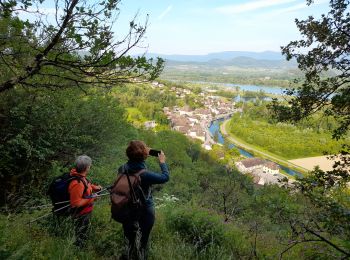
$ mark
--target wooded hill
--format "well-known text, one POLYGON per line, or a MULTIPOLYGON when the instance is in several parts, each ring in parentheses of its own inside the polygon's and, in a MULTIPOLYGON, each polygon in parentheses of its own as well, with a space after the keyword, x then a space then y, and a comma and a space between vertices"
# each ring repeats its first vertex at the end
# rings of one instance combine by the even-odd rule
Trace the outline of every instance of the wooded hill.
MULTIPOLYGON (((305 194, 274 186, 255 187, 249 178, 230 168, 216 156, 217 150, 212 153, 203 152, 198 145, 180 134, 167 130, 156 133, 134 127, 126 122, 124 105, 129 103, 122 97, 133 96, 137 88, 138 96, 133 102, 146 102, 157 106, 165 96, 155 101, 147 98, 152 90, 148 84, 141 86, 127 85, 110 92, 104 93, 95 89, 88 89, 87 95, 79 90, 70 90, 55 92, 47 90, 33 91, 13 90, 1 95, 1 109, 4 120, 2 125, 3 141, 1 151, 2 192, 6 197, 2 197, 1 232, 1 256, 5 258, 59 258, 68 259, 74 256, 86 259, 108 259, 118 256, 122 251, 122 230, 119 224, 110 221, 110 208, 108 197, 97 202, 92 222, 93 230, 86 250, 78 253, 73 244, 74 238, 68 222, 66 230, 57 234, 51 216, 30 224, 28 222, 49 212, 51 207, 41 208, 37 206, 50 204, 46 195, 47 186, 53 177, 68 171, 75 156, 84 152, 94 159, 90 175, 92 180, 105 186, 113 183, 117 167, 126 161, 125 150, 128 141, 135 139, 143 140, 152 147, 164 150, 171 173, 170 183, 154 189, 157 208, 157 219, 151 240, 150 259, 215 259, 244 258, 316 258, 343 257, 343 253, 334 248, 333 243, 345 250, 349 244, 345 235, 348 229, 346 222, 330 215, 326 209, 317 205, 305 194), (314 225, 324 225, 328 223, 337 228, 337 232, 323 232, 320 239, 312 233, 314 225), (318 219, 327 215, 327 219, 318 219)), ((157 161, 151 158, 147 160, 150 169, 158 171, 157 161)))

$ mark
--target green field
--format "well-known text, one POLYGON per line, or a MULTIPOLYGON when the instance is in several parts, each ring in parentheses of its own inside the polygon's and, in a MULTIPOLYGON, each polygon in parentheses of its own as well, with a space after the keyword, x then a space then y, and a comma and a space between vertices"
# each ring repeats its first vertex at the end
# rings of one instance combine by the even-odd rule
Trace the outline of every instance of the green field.
POLYGON ((315 130, 308 128, 303 129, 294 125, 283 123, 272 124, 262 119, 257 121, 247 117, 240 118, 237 114, 230 120, 230 132, 234 135, 248 143, 287 159, 293 159, 323 155, 324 153, 329 154, 336 153, 341 147, 342 142, 331 139, 330 134, 325 132, 321 133, 317 133, 315 130))

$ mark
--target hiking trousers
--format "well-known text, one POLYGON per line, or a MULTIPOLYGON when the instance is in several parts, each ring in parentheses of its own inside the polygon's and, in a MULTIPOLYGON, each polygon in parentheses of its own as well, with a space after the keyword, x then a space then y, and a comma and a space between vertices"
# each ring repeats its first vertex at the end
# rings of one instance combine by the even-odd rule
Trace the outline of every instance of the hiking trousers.
POLYGON ((137 259, 147 259, 147 248, 149 236, 155 221, 155 212, 154 207, 147 207, 141 214, 139 221, 131 221, 123 223, 124 235, 127 241, 127 251, 128 259, 133 259, 133 255, 137 255, 137 259))
POLYGON ((80 215, 73 217, 74 224, 75 228, 75 233, 76 239, 74 244, 79 247, 84 247, 88 238, 90 226, 91 213, 87 213, 89 214, 80 215))

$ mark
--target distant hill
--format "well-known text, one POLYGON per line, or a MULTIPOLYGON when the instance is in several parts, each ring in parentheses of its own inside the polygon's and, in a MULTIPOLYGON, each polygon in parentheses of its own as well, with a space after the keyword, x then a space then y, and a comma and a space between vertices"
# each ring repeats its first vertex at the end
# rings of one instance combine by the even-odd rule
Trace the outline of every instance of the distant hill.
POLYGON ((224 66, 234 67, 249 68, 283 69, 297 68, 297 65, 295 61, 288 61, 278 52, 271 51, 257 52, 233 51, 226 51, 224 52, 210 53, 206 55, 166 55, 154 53, 150 53, 146 54, 146 58, 151 58, 160 57, 166 60, 166 67, 175 67, 179 65, 185 65, 198 67, 198 66, 202 68, 207 67, 216 67, 218 68, 224 66))
POLYGON ((183 62, 208 62, 212 60, 221 60, 226 61, 234 59, 240 57, 245 57, 258 60, 285 60, 285 59, 280 52, 269 51, 259 52, 234 51, 233 51, 227 51, 223 52, 211 53, 204 55, 168 55, 153 53, 149 53, 145 56, 149 58, 160 57, 166 60, 176 61, 183 62))

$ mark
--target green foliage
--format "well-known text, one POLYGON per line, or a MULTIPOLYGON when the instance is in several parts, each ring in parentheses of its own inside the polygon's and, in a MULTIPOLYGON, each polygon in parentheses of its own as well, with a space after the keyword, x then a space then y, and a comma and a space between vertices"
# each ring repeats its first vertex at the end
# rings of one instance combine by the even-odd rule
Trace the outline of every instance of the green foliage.
POLYGON ((263 90, 258 91, 260 92, 250 91, 243 91, 242 95, 241 96, 245 98, 255 98, 262 99, 268 96, 266 94, 263 90))
POLYGON ((304 128, 285 123, 271 123, 252 112, 241 117, 238 114, 233 116, 230 122, 230 131, 236 136, 251 144, 261 147, 263 149, 288 159, 317 156, 322 155, 324 152, 329 153, 336 153, 341 147, 343 143, 331 139, 329 133, 325 132, 321 133, 311 128, 304 128))
POLYGON ((156 120, 157 123, 163 125, 168 125, 168 120, 163 112, 163 108, 178 105, 180 104, 180 100, 176 96, 174 93, 169 91, 170 86, 165 86, 163 92, 156 89, 152 89, 150 84, 142 84, 138 85, 134 84, 127 84, 120 88, 114 88, 113 93, 116 97, 121 105, 128 108, 129 116, 129 120, 133 121, 136 126, 141 126, 141 123, 148 120, 156 120))
MULTIPOLYGON (((185 82, 194 81, 201 82, 205 82, 206 85, 212 84, 212 82, 219 83, 254 85, 263 86, 290 87, 291 81, 296 77, 300 76, 300 72, 296 69, 294 70, 284 71, 280 69, 260 69, 249 68, 245 69, 234 67, 226 67, 198 66, 198 64, 194 64, 192 68, 191 66, 185 71, 180 67, 167 65, 161 75, 161 79, 168 80, 173 80, 185 82), (226 70, 228 74, 223 74, 221 73, 226 70), (267 75, 271 79, 264 79, 267 75)), ((189 64, 186 64, 187 67, 189 64)))
MULTIPOLYGON (((168 85, 162 93, 145 85, 127 85, 107 93, 98 92, 94 89, 89 89, 88 95, 76 90, 56 91, 15 89, 0 94, 1 146, 1 176, 2 190, 8 193, 6 207, 18 207, 23 213, 0 215, 0 254, 1 258, 24 259, 50 258, 61 259, 115 259, 123 252, 123 237, 121 225, 110 221, 110 210, 108 196, 96 202, 93 214, 91 234, 86 250, 80 252, 73 246, 74 236, 69 222, 58 235, 57 228, 51 217, 28 225, 28 221, 49 212, 50 208, 34 210, 30 207, 48 203, 44 193, 51 176, 55 176, 66 170, 76 155, 86 153, 94 159, 89 176, 96 184, 109 185, 115 180, 115 170, 126 161, 125 149, 129 141, 135 139, 144 140, 150 147, 165 151, 170 171, 170 181, 165 185, 154 185, 153 192, 155 198, 157 220, 150 239, 150 259, 251 259, 255 258, 274 259, 282 255, 292 259, 318 258, 341 255, 332 246, 326 245, 306 228, 316 227, 313 222, 324 229, 318 234, 346 250, 348 246, 348 225, 340 225, 347 220, 348 197, 334 184, 331 192, 323 192, 324 196, 310 197, 315 191, 319 192, 325 180, 330 183, 326 175, 319 174, 317 178, 305 179, 305 185, 299 186, 312 191, 300 193, 298 189, 290 191, 276 186, 255 187, 250 178, 237 172, 232 164, 232 156, 237 155, 237 150, 230 150, 227 143, 223 146, 215 146, 212 152, 201 151, 199 144, 176 132, 167 130, 156 132, 135 128, 127 123, 127 109, 130 115, 150 118, 161 112, 163 106, 180 102, 168 90, 168 85), (326 209, 322 208, 322 199, 329 201, 326 209), (170 203, 166 198, 179 198, 170 203), (318 188, 312 189, 315 181, 318 188), (26 196, 20 193, 24 188, 26 196)), ((265 105, 259 106, 247 104, 244 109, 251 112, 251 121, 259 119, 267 123, 269 114, 265 105)), ((149 157, 146 162, 149 169, 158 173, 159 167, 157 158, 149 157)), ((305 128, 310 126, 304 121, 305 128)))
MULTIPOLYGON (((77 90, 70 90, 58 92, 44 91, 25 91, 18 89, 1 94, 0 99, 0 109, 2 117, 0 151, 1 188, 5 191, 10 191, 13 195, 22 192, 32 185, 42 188, 41 192, 45 193, 45 185, 50 176, 50 170, 53 163, 58 162, 61 167, 67 166, 74 160, 75 156, 84 153, 90 155, 95 161, 102 157, 106 156, 106 151, 124 139, 120 133, 127 129, 124 122, 120 122, 124 113, 111 98, 101 93, 86 95, 77 90)), ((7 194, 2 193, 1 200, 4 204, 7 194)))
POLYGON ((229 256, 236 257, 248 250, 244 246, 244 239, 242 233, 235 229, 223 223, 220 217, 212 212, 202 209, 197 208, 193 205, 189 205, 184 207, 178 207, 175 209, 168 209, 166 216, 166 226, 172 231, 177 233, 186 241, 192 244, 199 252, 203 253, 213 251, 220 252, 221 256, 229 256))
POLYGON ((173 230, 177 232, 189 242, 194 244, 195 247, 201 250, 211 245, 219 245, 223 242, 224 238, 224 229, 220 218, 212 215, 208 212, 202 211, 204 212, 199 211, 192 206, 190 211, 188 208, 182 209, 177 208, 170 211, 167 220, 167 225, 173 230))
POLYGON ((57 17, 52 16, 48 18, 41 10, 45 6, 44 1, 29 0, 19 1, 6 0, 1 2, 0 17, 1 38, 0 53, 2 58, 0 62, 0 92, 20 86, 35 88, 42 87, 50 89, 59 88, 84 87, 88 84, 99 87, 103 86, 108 87, 138 78, 153 80, 158 77, 163 68, 163 60, 158 57, 156 61, 143 57, 132 57, 127 54, 129 50, 135 47, 144 36, 147 26, 147 22, 141 23, 134 19, 129 24, 129 29, 126 35, 118 35, 119 39, 114 33, 111 25, 117 21, 116 15, 119 11, 120 0, 98 1, 83 1, 79 0, 69 1, 57 0, 54 5, 57 17), (31 19, 25 19, 26 13, 30 13, 31 19))
POLYGON ((237 91, 230 90, 232 91, 225 89, 226 90, 222 89, 219 89, 216 93, 215 91, 215 95, 224 97, 229 99, 230 100, 234 99, 237 95, 238 94, 237 91))
POLYGON ((194 162, 198 160, 201 152, 201 147, 199 143, 194 143, 190 145, 186 150, 187 153, 190 158, 191 158, 192 162, 194 162))
MULTIPOLYGON (((274 100, 271 108, 276 118, 281 121, 288 121, 297 122, 309 118, 317 112, 337 122, 331 131, 334 139, 347 139, 342 147, 337 147, 336 153, 341 155, 337 160, 331 171, 323 171, 318 168, 314 169, 308 176, 298 181, 292 191, 302 192, 311 205, 315 205, 316 210, 304 212, 300 218, 292 222, 293 238, 303 244, 311 239, 316 239, 336 251, 340 258, 350 258, 349 232, 350 228, 347 224, 349 220, 349 194, 347 186, 349 182, 350 175, 349 171, 350 159, 348 137, 350 122, 349 104, 350 96, 349 74, 350 68, 349 56, 350 52, 348 44, 350 40, 349 27, 350 16, 349 9, 350 1, 338 0, 330 0, 329 5, 329 11, 318 19, 311 15, 305 20, 296 20, 296 24, 301 34, 303 39, 290 42, 287 46, 281 48, 288 60, 297 59, 299 69, 303 72, 304 76, 300 86, 285 92, 291 97, 287 105, 274 100), (326 72, 332 70, 337 72, 332 75, 327 75, 326 72), (337 240, 341 236, 344 240, 337 240)), ((299 243, 295 242, 290 248, 299 243)), ((309 5, 314 1, 307 1, 309 5)))
POLYGON ((349 129, 350 121, 349 106, 350 102, 349 85, 350 67, 349 56, 350 52, 348 44, 350 40, 349 27, 350 16, 349 9, 350 1, 340 0, 329 1, 329 11, 318 19, 313 16, 309 16, 306 20, 302 20, 296 19, 296 24, 300 32, 303 39, 292 41, 286 46, 282 47, 282 52, 288 60, 296 59, 299 67, 304 76, 299 87, 286 91, 286 94, 293 97, 289 102, 288 107, 275 101, 272 107, 276 113, 276 117, 282 120, 288 120, 297 121, 309 116, 318 111, 323 111, 326 116, 330 115, 335 117, 339 124, 338 128, 334 131, 334 137, 339 138, 345 135, 349 129), (330 76, 324 73, 331 70, 337 71, 334 75, 330 76), (299 51, 301 50, 307 50, 307 52, 299 51))

